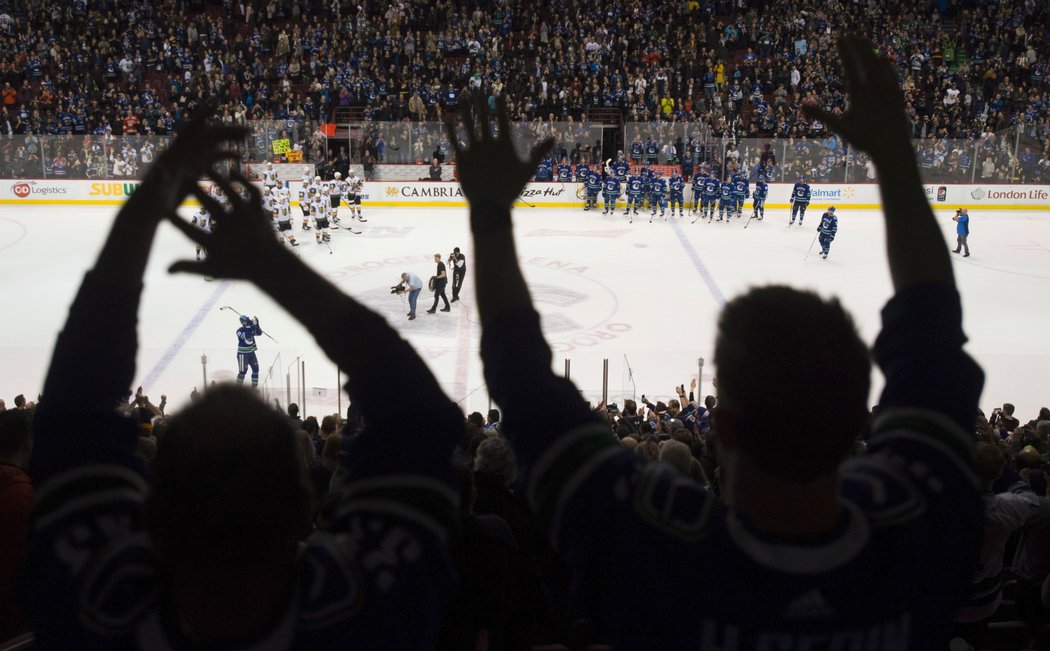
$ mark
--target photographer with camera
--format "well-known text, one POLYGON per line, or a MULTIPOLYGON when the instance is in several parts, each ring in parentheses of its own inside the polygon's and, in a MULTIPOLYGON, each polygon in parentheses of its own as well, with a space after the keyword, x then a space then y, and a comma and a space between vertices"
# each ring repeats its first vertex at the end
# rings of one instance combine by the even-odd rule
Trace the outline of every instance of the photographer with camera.
POLYGON ((417 317, 415 315, 418 296, 423 286, 422 280, 417 276, 409 272, 403 272, 401 275, 401 283, 390 288, 392 294, 402 294, 408 291, 408 299, 410 308, 410 312, 407 314, 408 320, 413 320, 417 317))
POLYGON ((969 217, 967 208, 956 209, 956 213, 952 220, 957 223, 957 245, 953 252, 958 254, 961 248, 964 252, 963 257, 968 257, 970 254, 968 247, 967 240, 969 233, 969 217))
POLYGON ((451 302, 455 302, 459 300, 459 295, 466 272, 466 262, 465 257, 460 251, 459 247, 455 247, 449 257, 449 263, 452 268, 452 295, 451 302))

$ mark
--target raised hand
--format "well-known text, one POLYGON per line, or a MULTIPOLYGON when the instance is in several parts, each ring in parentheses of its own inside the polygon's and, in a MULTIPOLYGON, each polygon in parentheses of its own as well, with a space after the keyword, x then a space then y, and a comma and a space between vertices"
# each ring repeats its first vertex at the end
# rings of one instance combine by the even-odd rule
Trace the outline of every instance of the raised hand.
POLYGON ((834 115, 815 105, 803 105, 803 111, 808 117, 821 120, 857 148, 869 153, 877 162, 905 154, 910 148, 910 132, 905 112, 903 95, 897 75, 890 61, 874 54, 874 46, 867 38, 846 34, 838 39, 838 48, 845 73, 851 108, 843 115, 834 115))
POLYGON ((279 255, 284 251, 274 235, 272 225, 262 208, 260 192, 240 172, 232 172, 228 179, 208 170, 207 177, 218 186, 229 202, 227 209, 195 183, 190 191, 215 218, 211 234, 197 229, 173 212, 169 216, 169 220, 190 239, 206 248, 208 257, 201 261, 180 260, 168 269, 171 273, 184 272, 220 278, 252 280, 267 262, 269 256, 279 255), (247 190, 248 198, 244 199, 233 183, 247 190))
POLYGON ((214 164, 224 159, 240 157, 233 146, 243 141, 247 133, 246 128, 229 126, 209 122, 217 106, 213 103, 202 108, 193 118, 182 125, 170 148, 159 157, 149 170, 135 194, 144 193, 152 195, 155 208, 154 216, 159 220, 175 211, 187 194, 191 193, 197 179, 209 172, 214 164))
MULTIPOLYGON (((537 166, 553 146, 553 139, 547 139, 533 148, 526 160, 520 160, 513 146, 506 102, 502 97, 498 99, 496 114, 499 134, 493 134, 490 111, 484 96, 477 94, 470 99, 463 97, 460 103, 462 123, 467 135, 466 147, 461 143, 454 123, 446 122, 447 133, 455 154, 459 183, 472 206, 509 209, 535 171, 537 166)), ((490 224, 474 224, 476 211, 472 211, 472 228, 494 226, 490 224)))

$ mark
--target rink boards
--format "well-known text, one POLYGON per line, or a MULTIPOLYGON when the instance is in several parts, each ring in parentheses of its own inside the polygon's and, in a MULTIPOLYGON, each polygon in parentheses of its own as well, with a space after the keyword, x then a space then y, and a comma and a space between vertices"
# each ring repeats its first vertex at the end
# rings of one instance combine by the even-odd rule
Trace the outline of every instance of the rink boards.
MULTIPOLYGON (((44 180, 0 180, 0 205, 30 204, 41 205, 118 205, 134 192, 138 185, 137 181, 44 180)), ((928 199, 937 209, 952 209, 964 206, 972 210, 1023 211, 1050 210, 1050 185, 936 185, 923 186, 928 199)), ((408 207, 465 207, 466 200, 457 181, 373 181, 364 183, 363 204, 367 206, 408 207)), ((882 204, 877 184, 829 184, 811 183, 812 205, 816 208, 833 205, 862 210, 877 210, 882 204)), ((585 193, 582 183, 567 183, 530 183, 519 197, 517 207, 556 208, 583 208, 585 193)), ((793 184, 784 183, 770 184, 766 207, 773 209, 787 208, 793 184)), ((293 205, 297 205, 300 181, 285 182, 291 191, 293 205)), ((685 201, 691 206, 692 190, 686 188, 685 201)), ((750 198, 744 205, 751 205, 750 198)))

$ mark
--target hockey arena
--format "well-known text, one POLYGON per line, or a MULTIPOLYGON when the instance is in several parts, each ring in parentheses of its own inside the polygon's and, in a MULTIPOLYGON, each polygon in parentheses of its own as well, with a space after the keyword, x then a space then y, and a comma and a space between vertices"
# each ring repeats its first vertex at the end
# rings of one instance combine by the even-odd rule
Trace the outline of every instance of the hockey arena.
MULTIPOLYGON (((757 284, 784 283, 838 297, 853 316, 865 340, 871 344, 880 327, 879 311, 892 293, 886 265, 881 211, 838 205, 839 231, 828 258, 822 260, 814 240, 819 217, 828 204, 814 201, 803 225, 789 226, 788 208, 767 208, 765 219, 745 225, 751 209, 729 223, 695 221, 694 213, 651 220, 645 210, 629 224, 620 207, 616 214, 519 204, 514 213, 519 256, 561 374, 568 359, 570 376, 592 404, 603 398, 603 360, 608 358, 607 393, 609 403, 643 395, 654 401, 674 397, 674 387, 697 376, 700 358, 710 359, 717 315, 724 301, 757 284)), ((174 261, 194 257, 194 244, 168 225, 162 225, 145 281, 146 288, 139 316, 137 382, 154 400, 164 393, 175 408, 205 382, 230 380, 236 375, 236 315, 223 305, 260 318, 262 329, 275 340, 258 336, 262 390, 282 403, 305 399, 306 414, 330 413, 348 401, 338 393, 338 373, 297 322, 248 284, 168 274, 167 269, 174 261)), ((479 329, 473 305, 473 280, 468 270, 461 300, 447 313, 426 314, 433 296, 424 289, 419 298, 419 318, 409 323, 404 299, 389 293, 405 270, 426 278, 434 273, 433 253, 446 256, 458 245, 471 262, 466 209, 431 207, 372 207, 364 205, 365 223, 352 222, 360 234, 334 229, 330 247, 320 244, 294 220, 298 254, 343 290, 381 313, 419 350, 450 397, 468 411, 485 411, 489 403, 478 355, 479 329)), ((1050 212, 988 209, 972 212, 971 257, 952 257, 963 297, 968 349, 988 373, 982 403, 1014 402, 1022 413, 1034 413, 1044 404, 1050 354, 1045 296, 1050 295, 1050 212)), ((12 299, 2 324, 0 396, 10 396, 42 385, 54 339, 82 275, 94 261, 115 211, 113 206, 0 206, 0 292, 12 299)), ((953 209, 938 211, 948 245, 954 246, 953 209)), ((702 367, 701 392, 710 393, 715 370, 709 361, 702 367)), ((875 373, 872 402, 882 385, 875 373)))

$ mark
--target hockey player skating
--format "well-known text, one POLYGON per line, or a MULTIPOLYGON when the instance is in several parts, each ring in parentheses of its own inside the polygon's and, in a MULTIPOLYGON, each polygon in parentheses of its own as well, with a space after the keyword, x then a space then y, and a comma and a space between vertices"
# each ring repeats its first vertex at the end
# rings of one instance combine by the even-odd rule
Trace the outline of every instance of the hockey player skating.
POLYGON ((668 182, 668 190, 671 216, 674 216, 675 205, 678 205, 679 216, 684 216, 684 197, 685 179, 679 174, 679 170, 676 168, 672 170, 672 175, 668 182))
MULTIPOLYGON (((351 217, 362 223, 367 222, 362 213, 363 184, 363 180, 356 172, 352 170, 350 176, 347 180, 348 194, 348 205, 351 213, 351 217)), ((353 232, 359 233, 348 227, 346 227, 353 232)))
POLYGON ((628 177, 626 185, 626 208, 624 214, 627 215, 631 213, 633 207, 633 213, 629 222, 633 223, 633 215, 637 215, 639 207, 642 203, 643 189, 643 178, 639 175, 632 175, 628 177))
POLYGON ((657 208, 660 210, 660 216, 665 218, 667 189, 667 181, 657 173, 653 178, 652 184, 651 203, 651 211, 650 224, 652 221, 652 217, 656 216, 657 208))
POLYGON ((619 178, 614 174, 608 174, 604 182, 603 192, 604 206, 603 214, 614 213, 616 206, 616 202, 619 197, 621 190, 621 184, 619 178))
POLYGON ((745 201, 750 195, 749 183, 746 174, 739 172, 733 175, 733 197, 735 204, 735 213, 737 218, 742 217, 742 211, 745 201))
POLYGON ((586 197, 584 210, 596 209, 597 205, 598 196, 603 187, 602 174, 597 170, 588 170, 586 178, 585 189, 586 197))
POLYGON ((250 366, 252 372, 251 381, 253 389, 258 388, 259 366, 256 353, 257 349, 255 337, 263 334, 257 317, 253 319, 241 314, 240 319, 241 327, 237 330, 238 346, 237 353, 238 369, 237 382, 242 384, 250 366))
POLYGON ((811 197, 811 190, 804 176, 800 176, 799 181, 793 185, 790 201, 792 205, 790 225, 794 224, 796 213, 801 227, 802 222, 811 197))
POLYGON ((718 205, 718 221, 722 222, 724 217, 728 221, 732 216, 735 210, 735 199, 733 193, 733 186, 731 177, 727 176, 726 181, 720 185, 720 195, 718 205))
POLYGON ((835 239, 837 231, 837 219, 834 206, 830 206, 822 216, 821 221, 818 227, 819 235, 819 242, 821 246, 821 258, 827 259, 832 241, 835 239))

